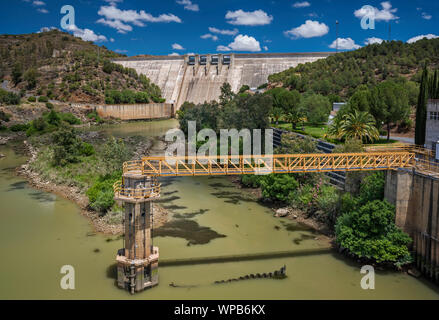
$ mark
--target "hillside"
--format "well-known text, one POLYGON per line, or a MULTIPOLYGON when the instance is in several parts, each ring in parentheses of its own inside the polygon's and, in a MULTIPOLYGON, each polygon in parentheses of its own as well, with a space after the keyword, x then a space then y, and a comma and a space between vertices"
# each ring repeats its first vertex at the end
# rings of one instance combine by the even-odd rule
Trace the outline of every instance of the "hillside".
POLYGON ((161 94, 159 88, 143 75, 138 75, 136 71, 111 63, 109 59, 123 56, 109 50, 103 46, 99 47, 93 43, 84 41, 69 34, 56 30, 34 34, 16 35, 0 35, 0 79, 9 81, 9 89, 29 95, 43 95, 58 101, 103 103, 106 99, 108 103, 119 102, 135 102, 160 101, 161 94))
POLYGON ((269 86, 272 87, 280 84, 291 89, 296 89, 300 92, 312 91, 325 95, 337 95, 343 98, 350 97, 358 86, 364 84, 371 87, 385 80, 396 80, 402 77, 408 80, 419 82, 423 66, 427 61, 429 68, 434 69, 439 66, 439 39, 421 40, 412 44, 404 43, 400 41, 385 42, 364 47, 354 51, 340 53, 312 63, 303 64, 280 73, 271 75, 269 79, 269 86))

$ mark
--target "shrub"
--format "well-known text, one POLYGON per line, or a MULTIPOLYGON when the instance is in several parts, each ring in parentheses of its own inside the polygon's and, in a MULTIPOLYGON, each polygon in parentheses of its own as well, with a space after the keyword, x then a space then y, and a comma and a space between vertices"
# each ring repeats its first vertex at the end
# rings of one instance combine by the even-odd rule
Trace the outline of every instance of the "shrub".
POLYGON ((336 228, 336 242, 343 248, 347 249, 351 253, 361 258, 366 258, 381 263, 389 262, 397 265, 401 265, 410 262, 411 258, 407 246, 411 241, 410 237, 405 233, 396 227, 394 222, 395 214, 395 208, 386 201, 375 200, 353 211, 344 214, 337 219, 336 228))
POLYGON ((360 191, 360 200, 362 204, 364 204, 370 201, 379 200, 383 200, 384 196, 385 180, 383 172, 376 172, 364 178, 361 184, 360 191))
POLYGON ((260 186, 262 177, 257 175, 242 175, 241 178, 241 184, 249 188, 257 188, 260 186))
POLYGON ((317 196, 315 200, 315 204, 317 211, 324 212, 325 216, 323 217, 319 217, 319 220, 323 220, 329 222, 335 223, 337 216, 338 209, 339 203, 339 195, 335 187, 328 185, 322 185, 317 196))
POLYGON ((118 180, 113 176, 108 175, 99 177, 95 183, 87 190, 86 195, 88 196, 90 205, 91 208, 99 212, 105 212, 113 206, 114 202, 113 184, 118 180))
POLYGON ((76 125, 81 124, 81 123, 80 119, 75 116, 71 113, 61 113, 60 116, 62 120, 70 124, 71 125, 76 125))
POLYGON ((12 132, 16 132, 25 131, 29 129, 30 125, 28 124, 16 124, 12 126, 11 125, 10 129, 12 132))
POLYGON ((29 102, 36 102, 36 100, 37 100, 35 96, 30 96, 28 99, 29 102))
POLYGON ((41 96, 38 98, 38 102, 44 102, 44 103, 49 101, 48 97, 44 96, 41 96))
POLYGON ((262 195, 265 199, 269 199, 273 201, 287 202, 288 199, 291 192, 295 192, 299 186, 298 182, 292 176, 285 174, 270 174, 262 178, 260 183, 262 191, 262 195))
POLYGON ((5 111, 0 110, 0 121, 9 122, 11 117, 11 115, 7 113, 3 112, 5 111))
POLYGON ((13 105, 18 105, 20 102, 20 95, 16 94, 15 93, 6 91, 7 90, 0 89, 0 104, 13 105))
POLYGON ((49 110, 53 110, 54 106, 52 103, 48 102, 46 102, 46 106, 49 110))
POLYGON ((90 156, 94 154, 95 154, 95 150, 93 146, 94 145, 92 145, 88 143, 84 142, 80 145, 79 150, 79 154, 85 156, 90 156))

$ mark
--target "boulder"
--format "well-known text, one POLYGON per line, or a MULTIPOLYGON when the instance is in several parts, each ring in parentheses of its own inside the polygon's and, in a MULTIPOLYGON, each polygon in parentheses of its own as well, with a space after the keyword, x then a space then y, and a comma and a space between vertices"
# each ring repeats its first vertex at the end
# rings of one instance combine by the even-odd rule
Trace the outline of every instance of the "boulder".
POLYGON ((419 278, 421 276, 421 272, 417 269, 413 267, 409 269, 408 269, 407 273, 412 276, 416 278, 419 278))
POLYGON ((0 158, 6 157, 5 156, 5 155, 0 153, 0 158))
POLYGON ((284 217, 288 216, 289 212, 288 208, 281 208, 277 210, 276 211, 276 216, 279 217, 284 217))

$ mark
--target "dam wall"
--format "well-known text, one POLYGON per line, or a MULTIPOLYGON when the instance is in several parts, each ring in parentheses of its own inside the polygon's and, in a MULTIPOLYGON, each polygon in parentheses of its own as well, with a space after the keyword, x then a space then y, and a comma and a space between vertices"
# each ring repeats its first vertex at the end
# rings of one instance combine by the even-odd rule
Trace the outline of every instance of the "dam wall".
POLYGON ((256 88, 268 81, 268 76, 308 62, 313 62, 328 57, 332 53, 293 53, 271 54, 245 54, 173 56, 138 57, 114 59, 114 62, 136 70, 138 73, 146 75, 151 81, 160 87, 163 96, 168 103, 173 103, 177 111, 185 101, 196 103, 202 103, 206 101, 218 100, 221 86, 225 82, 230 83, 233 91, 237 92, 243 85, 247 85, 251 88, 256 88), (230 62, 225 64, 223 60, 224 56, 230 57, 230 62), (214 57, 218 59, 217 63, 212 61, 214 57), (201 57, 206 59, 203 64, 201 57), (191 64, 190 58, 194 59, 191 64))
POLYGON ((387 171, 385 193, 385 198, 396 207, 396 216, 395 221, 397 226, 409 234, 413 241, 412 246, 413 254, 417 267, 423 274, 439 283, 439 179, 433 176, 407 170, 401 169, 396 171, 387 171))
POLYGON ((107 118, 117 118, 123 120, 136 120, 155 119, 170 118, 174 116, 174 108, 172 104, 164 103, 150 103, 148 104, 135 104, 131 105, 127 104, 113 105, 99 105, 95 106, 95 108, 100 117, 107 118))

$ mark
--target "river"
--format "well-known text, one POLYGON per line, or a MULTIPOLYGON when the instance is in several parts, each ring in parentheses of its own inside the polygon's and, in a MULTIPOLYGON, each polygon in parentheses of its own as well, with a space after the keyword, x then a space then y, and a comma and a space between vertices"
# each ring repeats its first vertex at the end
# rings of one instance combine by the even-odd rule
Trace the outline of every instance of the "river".
MULTIPOLYGON (((15 153, 10 147, 0 146, 0 152, 7 156, 0 160, 0 250, 3 256, 0 266, 0 299, 354 299, 439 299, 439 288, 427 281, 396 272, 377 271, 375 290, 362 290, 360 284, 362 276, 359 265, 330 250, 316 254, 264 260, 185 266, 159 267, 160 282, 159 286, 133 296, 115 286, 114 271, 115 254, 122 245, 122 240, 115 236, 111 237, 93 233, 89 221, 79 213, 79 208, 73 203, 58 196, 34 189, 14 173, 14 168, 25 162, 26 158, 15 153), (252 273, 273 272, 286 264, 288 278, 282 280, 264 279, 247 280, 225 284, 212 284, 217 280, 224 280, 252 273), (62 290, 60 286, 61 275, 60 270, 63 265, 72 265, 75 270, 75 290, 62 290), (182 286, 178 288, 170 287, 170 283, 182 286)), ((328 249, 328 244, 320 239, 318 234, 284 219, 275 218, 270 210, 254 201, 248 199, 248 195, 235 187, 226 177, 185 177, 163 180, 162 205, 170 209, 174 226, 181 229, 178 235, 161 232, 154 240, 154 244, 159 246, 161 259, 185 258, 294 250, 328 249)), ((140 135, 151 137, 163 134, 168 129, 176 125, 175 121, 138 122, 102 127, 101 131, 115 136, 140 135)))

